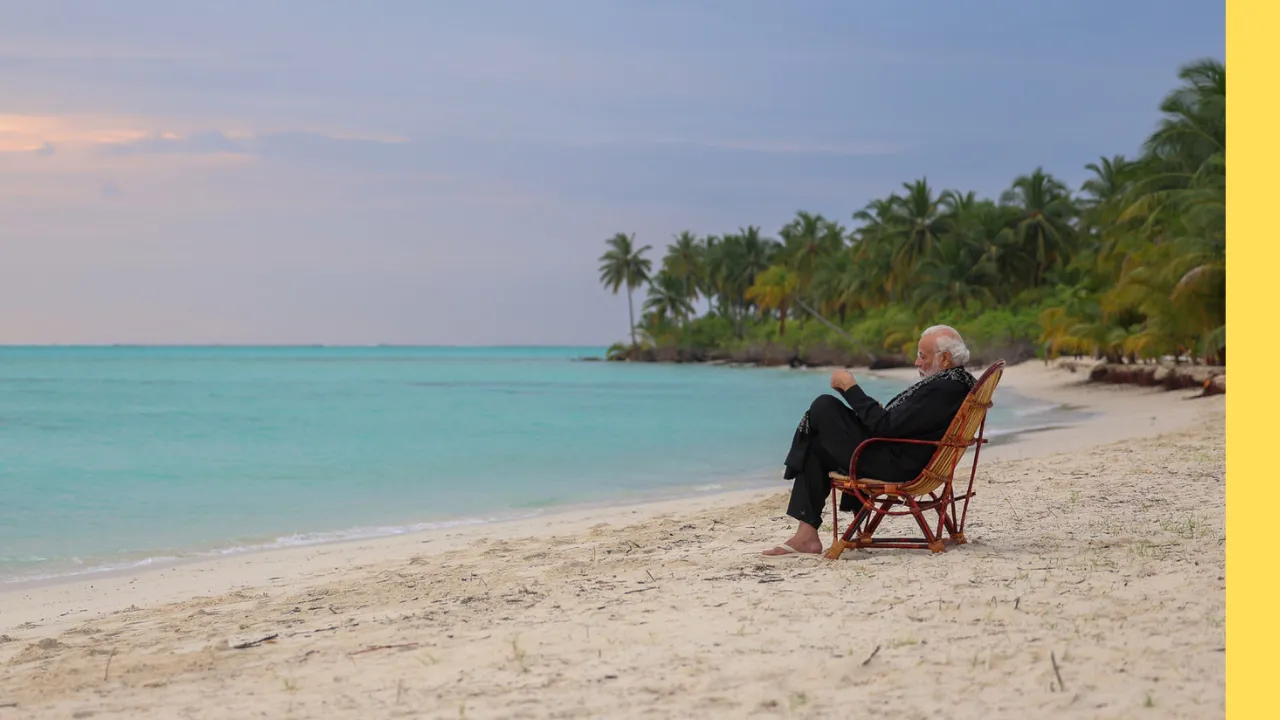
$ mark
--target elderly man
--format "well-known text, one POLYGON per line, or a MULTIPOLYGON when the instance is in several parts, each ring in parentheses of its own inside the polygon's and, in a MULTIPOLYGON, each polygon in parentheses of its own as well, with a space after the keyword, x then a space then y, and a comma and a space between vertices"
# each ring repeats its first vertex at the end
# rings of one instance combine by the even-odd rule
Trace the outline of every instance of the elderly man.
MULTIPOLYGON (((947 326, 933 326, 921 334, 915 364, 922 379, 883 405, 867 395, 848 371, 836 371, 831 377, 831 387, 842 395, 849 407, 830 394, 816 398, 801 420, 785 462, 785 479, 795 479, 787 514, 800 522, 794 537, 762 554, 769 556, 822 553, 823 546, 818 534, 824 504, 831 494, 830 471, 848 472, 851 456, 859 444, 867 438, 880 437, 940 440, 976 380, 964 367, 970 354, 958 332, 947 326)), ((892 482, 909 482, 925 467, 935 450, 934 446, 899 443, 874 443, 859 456, 857 475, 892 482)), ((852 497, 843 497, 842 508, 852 510, 852 497)))

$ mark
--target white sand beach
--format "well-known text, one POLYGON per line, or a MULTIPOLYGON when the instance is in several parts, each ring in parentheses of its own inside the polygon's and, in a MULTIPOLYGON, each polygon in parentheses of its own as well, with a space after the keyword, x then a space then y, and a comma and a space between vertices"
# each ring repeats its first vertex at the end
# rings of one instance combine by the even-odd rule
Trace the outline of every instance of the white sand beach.
POLYGON ((984 449, 964 546, 937 555, 915 551, 847 551, 839 562, 809 557, 766 560, 758 552, 788 537, 795 523, 783 515, 787 482, 771 489, 559 514, 535 520, 259 553, 72 581, 0 588, 0 718, 749 717, 1022 718, 1206 718, 1223 716, 1225 663, 1224 396, 1188 399, 1192 392, 1083 384, 1082 376, 1029 362, 1006 370, 1003 387, 1098 414, 1083 425, 1033 433, 984 449))

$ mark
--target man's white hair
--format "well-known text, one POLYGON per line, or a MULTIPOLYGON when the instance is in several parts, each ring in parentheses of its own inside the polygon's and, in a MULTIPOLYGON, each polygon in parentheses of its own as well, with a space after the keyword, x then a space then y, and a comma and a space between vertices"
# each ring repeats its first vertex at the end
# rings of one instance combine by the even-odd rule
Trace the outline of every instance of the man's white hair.
POLYGON ((970 352, 961 336, 954 328, 944 325, 935 325, 922 332, 921 338, 933 334, 938 334, 935 347, 938 353, 946 352, 950 354, 952 362, 957 365, 966 365, 970 359, 970 352))

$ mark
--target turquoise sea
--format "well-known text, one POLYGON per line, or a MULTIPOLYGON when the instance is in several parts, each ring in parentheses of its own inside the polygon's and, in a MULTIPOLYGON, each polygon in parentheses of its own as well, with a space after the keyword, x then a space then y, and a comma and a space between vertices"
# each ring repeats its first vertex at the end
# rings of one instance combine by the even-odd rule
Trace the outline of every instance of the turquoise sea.
MULTIPOLYGON (((814 396, 826 388, 826 374, 780 369, 582 362, 581 356, 603 356, 603 348, 0 347, 0 582, 126 567, 176 558, 397 533, 415 529, 533 515, 564 505, 630 501, 780 482, 781 462, 795 424, 814 396)), ((1055 411, 1009 393, 1000 393, 990 425, 1003 432, 1038 424, 1055 411)), ((885 400, 904 385, 863 378, 867 391, 885 400)))

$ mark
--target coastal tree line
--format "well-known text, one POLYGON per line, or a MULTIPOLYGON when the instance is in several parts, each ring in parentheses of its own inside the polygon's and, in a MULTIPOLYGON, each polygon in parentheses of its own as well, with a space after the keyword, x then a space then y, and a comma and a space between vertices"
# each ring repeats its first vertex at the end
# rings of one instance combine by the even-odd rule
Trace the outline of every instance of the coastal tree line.
POLYGON ((1040 167, 1015 178, 998 198, 980 197, 971 191, 935 188, 925 177, 909 182, 851 214, 850 224, 801 210, 771 238, 754 225, 714 236, 679 232, 655 264, 651 247, 622 232, 610 238, 600 261, 600 280, 609 291, 628 293, 630 340, 610 348, 613 357, 636 357, 663 347, 690 356, 728 356, 754 348, 773 347, 802 353, 818 347, 878 358, 909 355, 922 328, 940 321, 957 327, 981 353, 1051 357, 1067 354, 1134 362, 1170 356, 1196 362, 1225 365, 1225 65, 1207 58, 1180 67, 1178 85, 1161 101, 1161 120, 1135 156, 1104 156, 1086 166, 1090 177, 1074 190, 1040 167))

